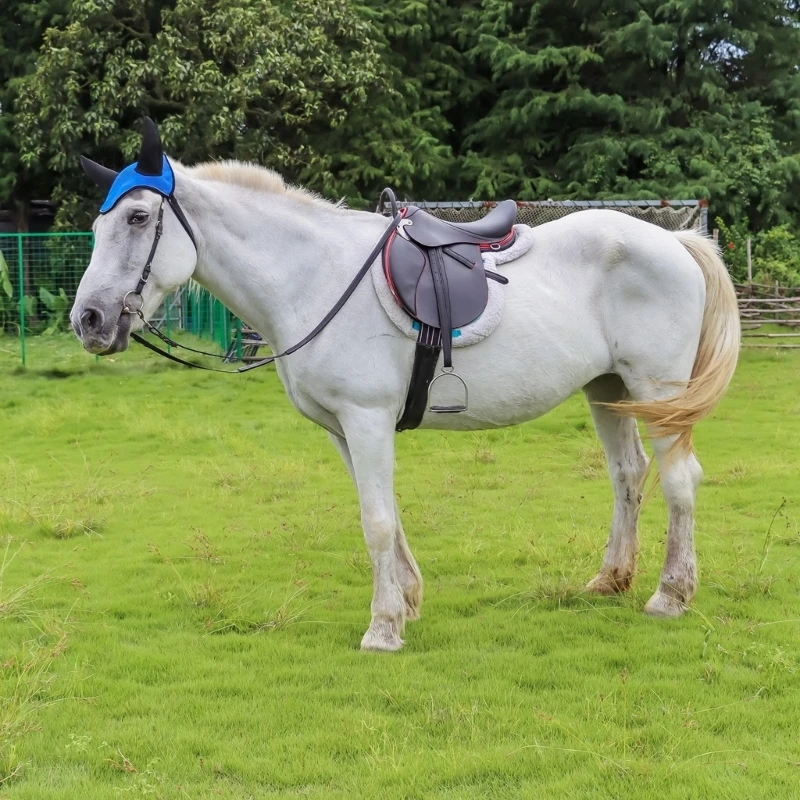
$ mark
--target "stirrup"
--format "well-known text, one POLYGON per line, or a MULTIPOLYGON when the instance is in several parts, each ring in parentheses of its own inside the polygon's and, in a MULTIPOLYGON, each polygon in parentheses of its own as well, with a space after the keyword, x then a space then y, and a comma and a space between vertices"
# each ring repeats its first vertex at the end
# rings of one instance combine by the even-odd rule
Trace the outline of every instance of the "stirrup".
POLYGON ((433 413, 460 413, 466 411, 468 407, 468 389, 464 380, 455 372, 453 367, 442 367, 441 371, 431 382, 428 388, 428 402, 430 404, 431 396, 434 384, 442 378, 452 378, 458 381, 463 389, 464 402, 461 404, 444 406, 430 405, 428 410, 433 413))

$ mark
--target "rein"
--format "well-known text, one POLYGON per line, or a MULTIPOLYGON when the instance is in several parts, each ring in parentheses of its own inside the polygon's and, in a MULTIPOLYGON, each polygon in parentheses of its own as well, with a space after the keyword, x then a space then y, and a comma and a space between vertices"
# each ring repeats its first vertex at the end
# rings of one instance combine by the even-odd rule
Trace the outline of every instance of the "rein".
MULTIPOLYGON (((392 220, 349 285, 331 309, 315 328, 300 341, 283 352, 233 370, 227 370, 204 366, 190 362, 172 354, 145 339, 137 333, 130 333, 131 338, 144 347, 170 360, 192 368, 229 374, 238 374, 270 364, 297 351, 316 338, 338 313, 363 279, 395 230, 402 218, 397 206, 396 198, 393 191, 387 187, 381 194, 380 203, 387 197, 391 205, 392 220)), ((141 294, 149 278, 152 264, 163 230, 163 197, 159 209, 154 240, 140 279, 136 289, 124 295, 122 313, 134 314, 138 316, 148 331, 169 346, 178 348, 202 355, 215 358, 224 358, 226 356, 199 350, 177 343, 153 326, 143 315, 143 299, 141 294), (139 298, 131 304, 128 298, 139 298)), ((197 249, 197 244, 194 234, 174 195, 170 195, 166 199, 197 249)))

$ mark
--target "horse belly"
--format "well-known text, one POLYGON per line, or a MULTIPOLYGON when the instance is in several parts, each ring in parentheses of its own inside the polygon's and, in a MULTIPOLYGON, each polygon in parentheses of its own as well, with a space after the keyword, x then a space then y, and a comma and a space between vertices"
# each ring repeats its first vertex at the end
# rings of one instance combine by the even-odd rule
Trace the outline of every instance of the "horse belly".
MULTIPOLYGON (((475 430, 508 426, 536 418, 551 410, 593 379, 611 369, 611 356, 603 331, 596 284, 584 269, 581 282, 568 283, 562 270, 549 273, 520 265, 520 269, 506 272, 513 284, 513 290, 508 291, 500 325, 488 338, 470 347, 453 350, 454 369, 466 382, 469 393, 467 411, 457 414, 426 413, 420 427, 453 430, 475 430)), ((438 405, 460 402, 455 381, 446 379, 436 382, 431 400, 438 405)))

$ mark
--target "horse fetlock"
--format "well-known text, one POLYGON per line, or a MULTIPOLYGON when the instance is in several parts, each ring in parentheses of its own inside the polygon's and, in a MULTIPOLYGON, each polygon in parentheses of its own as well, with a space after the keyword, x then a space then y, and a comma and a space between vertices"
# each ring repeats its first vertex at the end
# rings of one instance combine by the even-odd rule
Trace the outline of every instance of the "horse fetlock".
POLYGON ((609 595, 621 593, 628 591, 632 583, 635 572, 635 568, 618 569, 613 568, 609 569, 604 568, 586 585, 585 590, 592 593, 604 595, 609 595))

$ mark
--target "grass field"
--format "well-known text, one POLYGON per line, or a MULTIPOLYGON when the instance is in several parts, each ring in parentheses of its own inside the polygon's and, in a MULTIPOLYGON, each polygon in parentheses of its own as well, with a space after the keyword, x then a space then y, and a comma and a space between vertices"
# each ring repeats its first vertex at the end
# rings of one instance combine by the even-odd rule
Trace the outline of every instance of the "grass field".
POLYGON ((701 587, 691 612, 677 622, 646 619, 640 611, 655 587, 664 553, 665 506, 657 493, 643 512, 640 572, 629 595, 605 600, 580 594, 600 564, 611 512, 611 489, 585 404, 578 396, 538 421, 517 428, 478 434, 407 433, 398 438, 397 487, 407 535, 427 582, 423 618, 407 627, 405 649, 398 654, 364 654, 357 647, 369 620, 371 577, 353 488, 326 435, 291 409, 273 370, 235 378, 185 371, 138 350, 96 364, 71 338, 32 341, 29 371, 18 372, 13 340, 0 340, 0 631, 0 797, 20 800, 319 798, 800 798, 800 531, 798 527, 800 432, 800 355, 746 352, 731 390, 713 419, 698 427, 695 440, 707 478, 699 494, 697 534, 701 587))

